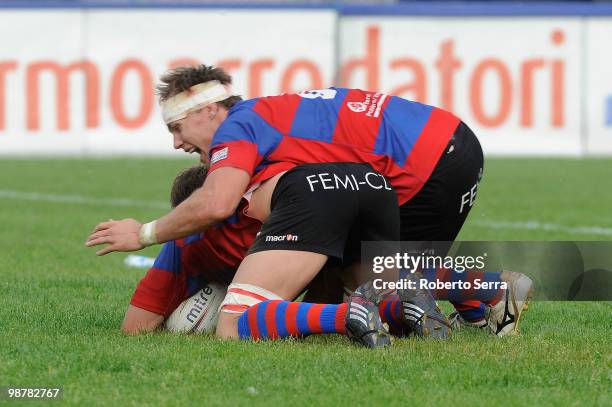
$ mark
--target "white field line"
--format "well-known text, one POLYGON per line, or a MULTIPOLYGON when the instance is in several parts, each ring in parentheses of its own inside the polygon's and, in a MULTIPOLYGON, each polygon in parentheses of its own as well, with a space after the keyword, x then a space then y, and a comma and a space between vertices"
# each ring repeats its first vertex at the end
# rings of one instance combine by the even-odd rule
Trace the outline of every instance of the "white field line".
POLYGON ((148 201, 117 198, 97 198, 74 195, 44 194, 33 192, 25 192, 9 190, 0 190, 0 198, 5 199, 12 199, 26 201, 48 202, 65 203, 71 204, 109 206, 130 207, 136 207, 160 209, 170 209, 170 204, 158 201, 148 201))
MULTIPOLYGON (((164 202, 111 198, 95 198, 76 195, 41 194, 42 193, 16 191, 10 190, 0 190, 0 198, 28 201, 53 202, 75 204, 132 207, 139 207, 159 209, 169 209, 169 204, 164 202)), ((493 229, 520 230, 534 230, 556 232, 561 232, 573 234, 612 236, 612 228, 593 226, 570 226, 548 223, 543 223, 536 221, 503 221, 481 220, 472 220, 471 223, 477 226, 493 229)))
POLYGON ((572 234, 612 236, 612 228, 601 227, 597 226, 567 226, 549 223, 543 223, 536 221, 501 221, 479 220, 475 220, 470 222, 481 227, 496 229, 533 230, 556 232, 562 232, 572 234))

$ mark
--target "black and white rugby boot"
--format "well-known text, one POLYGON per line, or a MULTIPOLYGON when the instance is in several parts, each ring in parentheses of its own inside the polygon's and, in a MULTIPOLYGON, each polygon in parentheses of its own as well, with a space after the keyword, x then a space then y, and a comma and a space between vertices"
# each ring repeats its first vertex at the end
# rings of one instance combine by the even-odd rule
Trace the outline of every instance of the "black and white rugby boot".
POLYGON ((396 291, 402 302, 402 315, 403 321, 407 328, 407 333, 411 333, 418 337, 426 338, 445 339, 449 338, 451 333, 451 325, 447 317, 440 309, 430 292, 426 289, 419 288, 419 280, 424 277, 419 273, 410 273, 404 277, 407 280, 414 281, 414 289, 404 288, 396 291))
POLYGON ((345 324, 347 335, 354 341, 366 347, 373 348, 380 348, 392 345, 390 334, 380 318, 377 303, 377 294, 370 281, 368 282, 357 288, 349 297, 347 303, 347 310, 345 320, 345 324))

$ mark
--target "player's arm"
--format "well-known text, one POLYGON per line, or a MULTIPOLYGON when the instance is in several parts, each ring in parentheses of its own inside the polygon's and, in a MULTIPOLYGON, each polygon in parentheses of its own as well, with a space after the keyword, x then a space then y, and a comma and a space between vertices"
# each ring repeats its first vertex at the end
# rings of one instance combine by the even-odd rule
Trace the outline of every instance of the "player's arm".
POLYGON ((127 310, 123 321, 121 327, 122 332, 129 335, 137 335, 141 333, 148 332, 155 330, 164 322, 164 316, 135 306, 130 304, 127 310))
POLYGON ((236 210, 250 182, 250 175, 244 170, 231 167, 223 167, 209 174, 203 186, 197 190, 171 212, 157 220, 155 228, 157 242, 163 242, 183 237, 206 229, 214 224, 231 216, 236 210))
POLYGON ((177 305, 172 301, 177 297, 177 293, 182 293, 185 287, 179 283, 186 280, 177 277, 182 271, 182 248, 175 242, 167 242, 163 246, 154 263, 137 285, 126 311, 121 327, 122 332, 129 335, 137 335, 141 333, 153 331, 160 327, 164 320, 166 311, 177 305))
POLYGON ((88 247, 104 244, 109 245, 95 253, 100 256, 115 251, 132 251, 139 250, 146 246, 184 237, 193 233, 200 232, 233 214, 248 186, 257 166, 262 160, 265 153, 258 150, 258 140, 268 137, 277 137, 276 133, 268 134, 269 126, 265 126, 262 119, 248 109, 234 114, 222 124, 215 134, 211 147, 210 163, 211 167, 203 186, 168 214, 158 220, 143 225, 134 219, 112 220, 98 224, 85 243, 88 247))
POLYGON ((249 184, 251 176, 248 172, 242 169, 226 166, 215 170, 208 175, 202 187, 197 190, 188 198, 168 214, 144 226, 134 219, 112 220, 98 224, 86 242, 88 247, 104 244, 109 244, 95 254, 102 255, 116 251, 132 251, 139 250, 148 245, 165 242, 184 237, 188 235, 202 231, 233 214, 249 184))

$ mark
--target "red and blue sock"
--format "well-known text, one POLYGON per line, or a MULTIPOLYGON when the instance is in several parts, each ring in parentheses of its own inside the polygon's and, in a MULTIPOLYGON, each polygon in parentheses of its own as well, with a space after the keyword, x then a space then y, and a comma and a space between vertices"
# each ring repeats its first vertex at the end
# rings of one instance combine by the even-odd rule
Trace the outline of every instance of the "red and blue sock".
POLYGON ((400 298, 397 294, 391 294, 381 301, 378 306, 380 318, 383 322, 388 324, 390 333, 394 335, 400 335, 404 328, 402 320, 402 306, 400 298))
POLYGON ((238 334, 241 339, 276 339, 290 337, 301 337, 313 334, 321 334, 334 333, 345 334, 345 318, 348 304, 319 304, 273 300, 268 300, 249 307, 240 317, 238 321, 238 334))
MULTIPOLYGON (((498 288, 482 289, 484 288, 475 289, 475 280, 479 279, 481 283, 501 283, 501 273, 497 272, 484 272, 468 270, 462 272, 441 268, 424 270, 422 275, 429 281, 456 282, 469 282, 472 288, 468 290, 452 289, 448 290, 444 289, 440 289, 432 290, 432 294, 436 299, 443 300, 449 300, 464 320, 472 322, 480 321, 485 318, 485 305, 495 305, 503 295, 504 290, 498 288)), ((489 287, 500 287, 500 285, 489 284, 489 287)))
POLYGON ((453 301, 452 304, 455 309, 464 320, 470 322, 477 322, 481 321, 485 319, 485 304, 479 301, 475 300, 469 300, 458 303, 453 301))

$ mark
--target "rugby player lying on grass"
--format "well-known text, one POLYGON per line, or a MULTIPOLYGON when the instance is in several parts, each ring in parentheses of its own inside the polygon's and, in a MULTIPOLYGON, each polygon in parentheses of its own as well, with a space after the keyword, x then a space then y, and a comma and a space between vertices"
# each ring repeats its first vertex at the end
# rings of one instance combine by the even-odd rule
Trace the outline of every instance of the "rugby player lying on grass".
MULTIPOLYGON (((163 246, 153 265, 136 287, 125 315, 121 328, 126 334, 135 334, 154 330, 161 326, 164 321, 182 302, 195 295, 209 283, 217 283, 227 287, 261 227, 261 222, 244 214, 243 210, 247 200, 243 200, 234 215, 221 223, 218 227, 212 228, 203 233, 194 234, 185 239, 167 242, 163 246)), ((208 168, 204 166, 194 166, 183 171, 177 176, 173 184, 171 194, 171 206, 175 207, 203 184, 208 168)), ((319 279, 313 284, 320 289, 312 290, 310 286, 306 297, 318 300, 341 302, 342 297, 342 285, 334 281, 335 286, 333 290, 328 289, 330 282, 319 279), (324 291, 334 291, 330 295, 324 291)))
MULTIPOLYGON (((217 228, 213 228, 203 235, 196 235, 184 240, 166 243, 156 261, 155 265, 140 282, 129 306, 122 328, 125 332, 134 334, 140 331, 155 329, 172 311, 180 303, 202 287, 206 281, 218 281, 226 284, 233 275, 235 269, 253 240, 261 223, 243 215, 244 206, 242 203, 235 215, 217 228)), ((172 193, 172 207, 176 206, 196 189, 201 186, 205 176, 205 168, 200 166, 190 168, 178 176, 174 183, 172 193)), ((379 306, 380 317, 390 325, 393 333, 400 333, 402 329, 402 307, 397 296, 388 296, 379 306)), ((457 273, 446 270, 438 276, 435 270, 426 270, 425 277, 432 280, 439 278, 450 281, 472 281, 477 278, 486 281, 499 281, 499 273, 489 273, 471 272, 457 273)), ((317 294, 309 288, 305 302, 310 299, 337 302, 341 297, 342 285, 334 284, 335 288, 329 292, 329 278, 322 279, 319 275, 317 279, 311 286, 326 286, 327 293, 320 289, 317 294)), ((488 292, 479 292, 480 298, 491 304, 504 295, 504 290, 495 290, 488 292)), ((455 290, 436 293, 444 295, 437 299, 450 299, 461 300, 462 291, 455 290)), ((326 273, 326 277, 334 277, 330 273, 326 273)))
MULTIPOLYGON (((248 308, 256 301, 275 298, 293 299, 302 292, 327 261, 328 255, 341 259, 351 239, 353 257, 358 254, 361 240, 374 240, 395 241, 399 239, 397 196, 383 177, 366 164, 339 163, 303 165, 296 167, 284 175, 280 174, 257 189, 253 194, 249 215, 267 220, 246 257, 239 268, 221 309, 217 334, 225 338, 238 336, 237 317, 244 313, 242 319, 258 308, 248 308), (336 174, 344 179, 360 180, 366 185, 359 188, 357 184, 331 191, 325 188, 308 191, 309 179, 321 173, 336 174), (281 231, 293 227, 294 234, 281 231), (274 209, 269 216, 271 202, 274 209)), ((330 305, 282 302, 276 312, 279 319, 290 321, 277 329, 268 322, 269 334, 263 335, 257 327, 247 331, 241 330, 241 336, 278 338, 288 336, 301 336, 313 333, 335 333, 347 334, 364 345, 374 347, 391 343, 379 317, 377 305, 366 297, 367 293, 358 290, 351 297, 348 304, 330 305), (305 314, 298 309, 306 309, 305 314)), ((439 320, 432 320, 432 331, 449 327, 444 315, 436 310, 439 320)), ((412 318, 415 326, 423 317, 424 310, 418 318, 412 318)), ((351 260, 356 262, 358 255, 351 260)), ((269 304, 264 302, 262 308, 269 304)))
MULTIPOLYGON (((261 227, 261 222, 247 216, 242 212, 247 202, 243 200, 233 215, 219 224, 203 233, 197 233, 186 238, 168 242, 164 244, 153 265, 139 283, 136 288, 125 315, 121 328, 123 332, 130 334, 155 330, 185 300, 198 292, 209 283, 219 283, 226 286, 231 282, 236 270, 261 227)), ((170 200, 172 207, 176 207, 204 182, 207 172, 207 166, 194 166, 180 173, 173 183, 170 200)))
MULTIPOLYGON (((289 282, 286 286, 264 282, 260 287, 256 287, 249 283, 255 282, 245 270, 245 263, 251 262, 254 256, 256 258, 255 263, 247 267, 257 274, 259 270, 257 259, 260 256, 252 254, 246 257, 242 267, 239 268, 237 279, 234 285, 230 285, 227 299, 222 308, 232 312, 242 313, 251 304, 253 304, 254 297, 257 299, 274 299, 281 298, 292 299, 302 292, 306 286, 323 265, 326 261, 318 262, 326 256, 317 255, 316 259, 317 263, 313 266, 317 270, 310 271, 307 264, 311 257, 315 253, 277 251, 275 249, 274 254, 291 254, 290 261, 294 268, 289 267, 289 271, 306 269, 306 276, 300 279, 296 279, 297 275, 302 273, 293 273, 295 276, 289 273, 285 269, 285 273, 275 277, 276 281, 286 280, 291 277, 294 281, 289 282), (266 290, 266 287, 271 288, 280 294, 276 295, 266 290), (304 261, 300 259, 300 255, 304 255, 309 258, 304 261)), ((340 306, 334 305, 325 306, 325 311, 321 317, 328 324, 333 324, 331 329, 324 322, 320 332, 331 332, 346 333, 345 324, 345 318, 348 326, 354 325, 352 332, 361 332, 358 337, 360 339, 367 333, 370 345, 382 344, 376 337, 377 333, 382 331, 382 324, 375 304, 363 300, 360 305, 354 305, 354 307, 368 307, 370 312, 367 321, 360 316, 358 319, 359 323, 355 324, 355 318, 345 317, 347 305, 344 304, 340 306), (372 330, 367 324, 368 322, 374 325, 376 329, 372 330), (329 312, 334 309, 333 315, 329 312)), ((399 227, 397 221, 397 217, 390 216, 389 210, 397 212, 397 204, 395 195, 392 188, 388 187, 382 191, 372 188, 369 190, 371 197, 369 197, 368 207, 375 203, 379 205, 382 201, 376 195, 383 193, 386 198, 387 205, 382 205, 381 209, 375 217, 372 211, 363 210, 362 219, 365 223, 370 222, 369 234, 364 234, 363 237, 367 237, 378 240, 378 236, 382 237, 386 240, 397 240, 399 227), (388 234, 381 234, 384 227, 391 228, 394 233, 388 234)), ((145 303, 144 307, 149 305, 143 299, 143 288, 141 283, 133 299, 125 319, 123 326, 124 331, 132 332, 141 329, 150 329, 160 324, 162 317, 154 315, 150 315, 149 323, 142 323, 140 320, 147 317, 147 313, 139 310, 143 309, 137 306, 145 303)), ((352 218, 348 216, 341 231, 334 230, 326 236, 330 236, 328 243, 334 243, 333 253, 339 256, 342 256, 343 247, 348 236, 352 218)), ((261 204, 263 201, 261 197, 267 192, 272 193, 274 184, 268 183, 254 193, 253 206, 250 215, 257 217, 263 216, 268 217, 263 213, 267 210, 261 204), (272 185, 272 189, 266 188, 267 185, 272 185)), ((306 236, 306 232, 323 233, 331 227, 320 221, 318 224, 312 223, 309 224, 310 229, 300 229, 303 233, 302 237, 300 241, 303 245, 300 247, 308 247, 309 243, 309 236, 306 236)), ((383 177, 373 172, 370 167, 364 164, 337 164, 343 166, 352 166, 358 168, 362 176, 374 176, 378 178, 379 184, 385 184, 383 177)), ((295 211, 303 206, 295 206, 295 197, 290 194, 295 187, 291 186, 283 193, 279 193, 279 195, 286 198, 283 202, 291 201, 294 205, 287 208, 295 211)), ((315 333, 314 331, 304 332, 297 330, 288 328, 287 336, 301 336, 308 333, 315 333)), ((225 323, 224 337, 233 336, 238 336, 234 324, 234 330, 235 334, 231 336, 231 332, 225 323)), ((268 272, 273 270, 266 270, 266 274, 257 276, 267 278, 271 275, 268 272)), ((286 176, 296 173, 303 167, 298 167, 286 176)), ((328 214, 326 210, 320 210, 316 211, 314 207, 310 209, 314 211, 328 214)), ((354 244, 359 251, 359 240, 354 240, 354 244)), ((321 246, 317 246, 322 250, 326 252, 331 249, 321 246)), ((360 196, 366 194, 367 190, 362 189, 362 193, 355 192, 360 196)), ((276 211, 277 214, 286 207, 281 205, 276 211)), ((310 203, 312 203, 316 196, 308 196, 310 203)), ((266 230, 275 226, 273 223, 267 223, 268 229, 264 228, 266 230)), ((299 303, 300 306, 306 306, 310 307, 312 304, 299 303)), ((298 239, 289 237, 288 241, 293 242, 298 239)), ((314 220, 319 220, 323 216, 317 215, 314 220)), ((323 206, 329 208, 329 201, 323 206)), ((359 298, 355 298, 352 302, 359 301, 359 298)), ((277 247, 281 240, 276 240, 277 247)), ((354 176, 358 172, 354 172, 350 174, 354 176)), ((378 184, 375 188, 382 189, 378 184)), ((325 169, 331 165, 325 164, 325 169)), ((298 222, 298 224, 303 226, 303 222, 298 222)), ((310 241, 316 237, 310 236, 310 241)), ((322 219, 332 220, 328 217, 322 219)), ((353 204, 354 209, 359 209, 353 204)), ((349 213, 345 208, 344 213, 349 213)), ((205 266, 204 261, 200 265, 205 266)), ((233 320, 229 316, 227 320, 233 320)), ((315 165, 316 168, 322 165, 315 165)), ((339 205, 343 202, 337 202, 339 205)), ((283 267, 287 267, 286 263, 283 267)))

